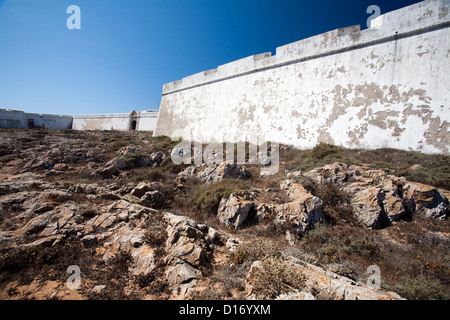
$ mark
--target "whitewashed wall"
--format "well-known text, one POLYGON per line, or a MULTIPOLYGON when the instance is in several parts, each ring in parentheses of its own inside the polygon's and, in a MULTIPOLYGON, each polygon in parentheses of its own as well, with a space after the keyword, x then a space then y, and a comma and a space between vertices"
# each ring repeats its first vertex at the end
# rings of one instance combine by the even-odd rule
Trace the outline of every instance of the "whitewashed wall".
POLYGON ((73 117, 73 121, 72 128, 75 130, 120 130, 122 131, 129 130, 130 125, 129 122, 130 118, 128 113, 124 113, 122 114, 109 114, 87 115, 77 115, 73 117))
POLYGON ((146 111, 138 112, 134 111, 129 113, 104 114, 90 115, 77 115, 73 116, 73 121, 72 128, 75 130, 113 130, 126 131, 132 129, 132 121, 136 121, 136 130, 147 131, 153 131, 155 128, 158 111, 146 111))
POLYGON ((58 130, 63 130, 70 129, 72 124, 72 116, 64 115, 43 114, 31 113, 27 113, 22 111, 16 110, 0 109, 0 128, 21 129, 38 128, 42 128, 58 130))
POLYGON ((269 140, 304 148, 314 147, 318 142, 326 142, 353 148, 376 148, 387 147, 431 153, 450 154, 450 80, 450 61, 449 0, 429 0, 385 14, 372 21, 372 28, 360 31, 357 25, 336 30, 277 48, 275 57, 265 53, 238 60, 208 71, 202 72, 164 86, 155 135, 180 136, 184 138, 206 142, 237 141, 251 140, 255 136, 263 136, 263 140, 269 140))

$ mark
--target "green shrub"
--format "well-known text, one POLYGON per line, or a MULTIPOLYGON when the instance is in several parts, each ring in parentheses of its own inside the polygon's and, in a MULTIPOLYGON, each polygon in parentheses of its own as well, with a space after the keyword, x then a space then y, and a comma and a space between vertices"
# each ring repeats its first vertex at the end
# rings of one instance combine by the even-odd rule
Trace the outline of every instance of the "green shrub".
POLYGON ((204 185, 197 190, 192 207, 199 213, 209 216, 216 216, 219 205, 222 198, 227 198, 232 193, 240 191, 246 190, 250 187, 245 181, 238 179, 224 179, 224 180, 211 184, 204 185))
POLYGON ((128 143, 124 141, 113 139, 111 142, 111 138, 106 141, 111 143, 107 145, 104 148, 106 152, 115 152, 128 145, 128 143))
POLYGON ((399 284, 396 288, 399 294, 404 297, 411 300, 446 300, 450 298, 449 296, 447 296, 441 284, 438 280, 431 279, 422 275, 415 277, 409 277, 404 280, 403 283, 399 284))
POLYGON ((407 180, 412 181, 418 182, 442 188, 449 189, 450 185, 450 166, 447 161, 437 161, 430 164, 430 167, 421 167, 415 170, 407 169, 397 171, 399 172, 393 172, 398 176, 404 176, 407 180))
POLYGON ((292 159, 288 165, 288 168, 293 171, 298 170, 308 171, 314 168, 338 161, 343 162, 351 162, 353 165, 356 161, 352 158, 349 160, 348 157, 345 157, 345 153, 346 149, 336 146, 329 144, 321 143, 312 149, 300 152, 297 156, 292 159))
POLYGON ((166 136, 158 136, 154 137, 151 137, 150 140, 154 143, 154 147, 156 150, 163 151, 169 151, 179 143, 181 142, 179 141, 172 141, 172 139, 166 136))
POLYGON ((329 155, 334 154, 338 154, 345 150, 344 149, 344 148, 336 146, 331 144, 323 143, 319 143, 318 145, 311 150, 311 157, 318 159, 322 159, 329 155))
POLYGON ((170 159, 172 158, 165 158, 160 164, 161 167, 164 168, 164 171, 175 174, 177 174, 182 171, 185 167, 184 165, 177 165, 170 159))
POLYGON ((132 167, 134 167, 138 166, 141 159, 145 157, 145 155, 138 153, 128 153, 123 156, 123 157, 127 162, 131 164, 132 167))

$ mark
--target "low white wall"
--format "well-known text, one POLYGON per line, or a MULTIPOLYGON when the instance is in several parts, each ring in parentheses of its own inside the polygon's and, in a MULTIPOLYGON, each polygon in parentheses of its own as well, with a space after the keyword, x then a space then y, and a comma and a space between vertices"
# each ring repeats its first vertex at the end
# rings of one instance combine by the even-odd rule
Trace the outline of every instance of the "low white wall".
POLYGON ((110 114, 88 115, 77 115, 73 116, 73 120, 72 129, 75 130, 116 130, 125 131, 130 129, 130 119, 128 113, 124 113, 122 114, 110 114))
POLYGON ((133 121, 136 121, 135 130, 148 131, 152 131, 155 129, 158 112, 156 111, 146 111, 138 112, 134 111, 129 113, 106 114, 90 115, 77 115, 73 116, 73 121, 72 128, 75 130, 114 130, 125 131, 133 129, 133 121))
POLYGON ((18 129, 22 129, 43 128, 57 130, 62 130, 71 129, 72 125, 72 116, 66 115, 39 114, 33 113, 27 113, 22 111, 14 110, 0 109, 0 127, 3 128, 18 129))
POLYGON ((139 112, 139 116, 137 130, 144 131, 154 131, 156 126, 157 119, 158 113, 157 111, 152 111, 148 112, 139 112))

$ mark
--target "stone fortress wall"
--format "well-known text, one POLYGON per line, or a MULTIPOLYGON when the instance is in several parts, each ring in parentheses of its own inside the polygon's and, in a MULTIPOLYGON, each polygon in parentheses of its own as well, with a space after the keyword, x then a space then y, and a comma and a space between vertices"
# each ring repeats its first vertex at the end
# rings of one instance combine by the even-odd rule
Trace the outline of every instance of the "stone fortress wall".
POLYGON ((69 129, 78 130, 119 130, 124 131, 128 130, 153 131, 156 125, 158 111, 151 110, 138 112, 134 111, 129 113, 102 114, 94 115, 77 115, 73 116, 69 115, 38 114, 25 112, 16 110, 12 110, 0 109, 0 128, 23 129, 46 128, 46 129, 65 130, 69 129))
POLYGON ((205 142, 233 142, 262 140, 288 144, 300 148, 311 148, 321 141, 351 148, 363 148, 372 149, 386 147, 430 153, 450 154, 450 80, 450 29, 450 0, 427 0, 422 2, 384 14, 373 20, 369 29, 361 30, 358 25, 335 30, 277 48, 274 57, 270 52, 255 55, 222 65, 215 69, 204 71, 164 85, 157 123, 154 134, 205 142))
POLYGON ((138 112, 134 111, 129 113, 104 114, 92 115, 79 115, 73 116, 73 124, 72 128, 75 130, 119 130, 123 131, 130 130, 149 131, 153 131, 156 125, 158 111, 144 111, 138 112))
POLYGON ((62 130, 71 129, 72 125, 72 116, 66 115, 42 114, 32 113, 28 113, 18 110, 14 110, 0 109, 0 128, 25 129, 43 128, 50 129, 55 129, 62 130))

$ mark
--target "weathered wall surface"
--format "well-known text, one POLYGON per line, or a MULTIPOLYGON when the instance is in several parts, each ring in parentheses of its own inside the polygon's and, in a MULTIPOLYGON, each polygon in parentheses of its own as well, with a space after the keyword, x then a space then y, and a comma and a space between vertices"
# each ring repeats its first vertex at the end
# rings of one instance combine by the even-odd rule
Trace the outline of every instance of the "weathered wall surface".
POLYGON ((109 114, 87 115, 77 115, 73 116, 73 123, 72 128, 75 130, 120 130, 122 131, 130 129, 130 119, 128 113, 119 113, 117 114, 109 114))
POLYGON ((63 130, 70 129, 72 125, 72 116, 64 115, 41 114, 31 113, 26 113, 22 111, 12 110, 0 109, 0 128, 22 129, 41 128, 51 129, 58 130, 63 130))
POLYGON ((157 111, 149 111, 145 112, 139 112, 139 114, 137 126, 137 130, 142 131, 154 131, 156 126, 158 113, 157 111))
POLYGON ((77 115, 73 116, 73 124, 72 126, 74 130, 117 130, 124 131, 129 130, 152 131, 154 130, 158 113, 157 111, 146 111, 138 112, 134 111, 129 113, 104 114, 90 115, 77 115))
POLYGON ((339 29, 277 48, 275 56, 265 53, 238 60, 198 74, 164 85, 155 134, 207 142, 219 141, 254 141, 254 136, 263 136, 263 140, 272 141, 293 145, 300 148, 311 148, 321 141, 353 148, 376 148, 387 147, 425 152, 450 154, 450 83, 449 79, 450 69, 449 57, 450 51, 450 0, 428 0, 423 2, 385 14, 373 20, 370 29, 360 31, 358 26, 339 29))
POLYGON ((78 130, 119 130, 124 131, 129 130, 152 131, 155 129, 157 119, 158 111, 148 111, 114 114, 80 115, 73 116, 69 115, 37 114, 33 113, 27 113, 17 110, 12 110, 0 109, 0 128, 23 129, 42 128, 58 130, 65 130, 69 129, 78 130))

